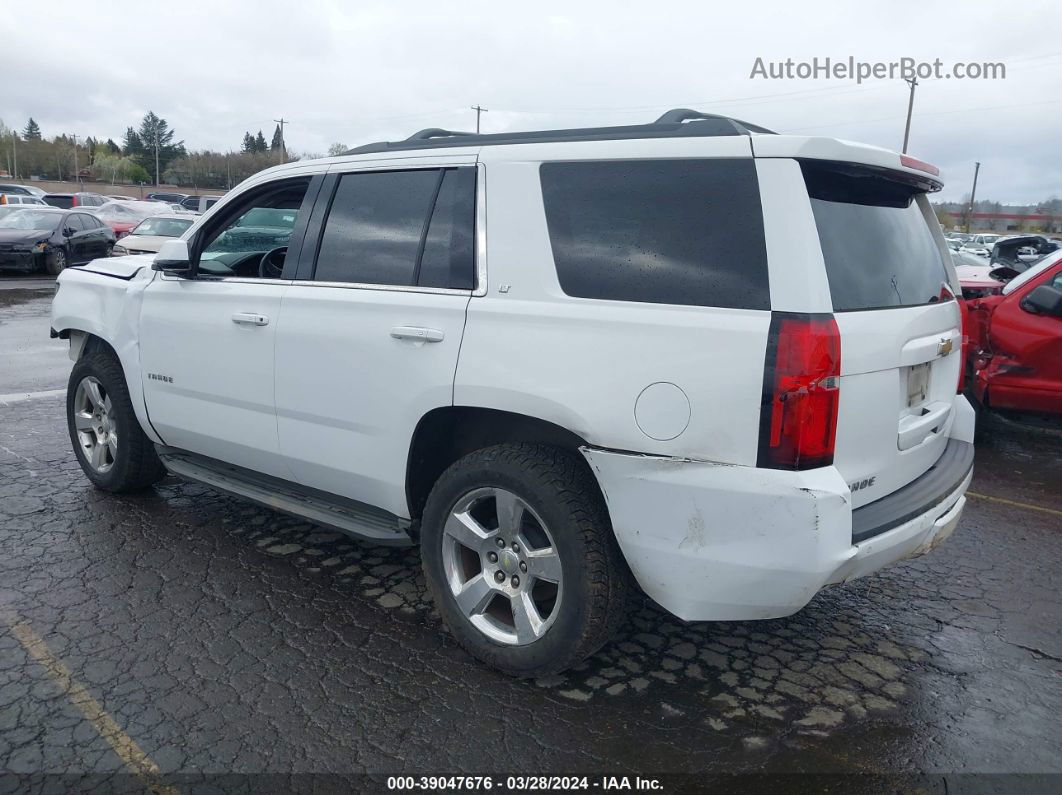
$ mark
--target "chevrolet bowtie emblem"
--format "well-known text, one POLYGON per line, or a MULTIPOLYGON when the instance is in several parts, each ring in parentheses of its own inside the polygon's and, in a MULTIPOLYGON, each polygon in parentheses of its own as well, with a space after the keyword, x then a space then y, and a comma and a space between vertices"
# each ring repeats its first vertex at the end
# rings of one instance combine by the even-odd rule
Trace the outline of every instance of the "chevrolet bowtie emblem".
POLYGON ((938 344, 938 351, 937 349, 938 356, 942 357, 947 355, 953 350, 953 343, 951 339, 942 339, 938 344))

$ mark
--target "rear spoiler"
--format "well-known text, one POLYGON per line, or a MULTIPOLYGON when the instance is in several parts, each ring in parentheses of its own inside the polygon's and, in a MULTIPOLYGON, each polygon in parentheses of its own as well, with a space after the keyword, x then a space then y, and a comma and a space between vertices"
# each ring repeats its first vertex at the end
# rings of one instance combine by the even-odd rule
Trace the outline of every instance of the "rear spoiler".
POLYGON ((749 136, 755 158, 786 158, 807 161, 826 161, 832 164, 843 164, 872 170, 878 175, 910 186, 922 192, 937 192, 944 186, 937 167, 919 159, 882 148, 832 138, 779 135, 769 136, 749 136))

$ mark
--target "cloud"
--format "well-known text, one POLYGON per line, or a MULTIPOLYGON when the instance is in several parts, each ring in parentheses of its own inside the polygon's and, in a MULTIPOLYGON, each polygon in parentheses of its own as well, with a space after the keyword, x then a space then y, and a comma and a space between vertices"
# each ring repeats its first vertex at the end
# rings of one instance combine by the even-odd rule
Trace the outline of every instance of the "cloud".
POLYGON ((861 60, 1000 61, 1007 65, 1007 80, 926 80, 917 89, 910 152, 940 165, 947 183, 942 198, 957 199, 968 191, 975 159, 982 163, 978 195, 1003 201, 1033 202, 1062 192, 1062 160, 1057 153, 1062 103, 1062 49, 1041 32, 1062 27, 1062 7, 1044 0, 1008 7, 1004 23, 995 4, 940 5, 918 2, 840 4, 818 0, 749 6, 683 2, 484 3, 262 1, 148 3, 119 0, 86 8, 82 2, 11 3, 0 6, 6 60, 0 81, 0 115, 18 129, 33 115, 47 136, 64 132, 118 138, 149 109, 166 118, 191 148, 238 149, 244 131, 271 133, 276 117, 291 119, 286 136, 292 150, 322 152, 335 140, 350 144, 405 137, 421 127, 471 128, 477 102, 490 110, 483 117, 483 131, 641 123, 673 106, 690 106, 747 119, 787 133, 843 137, 898 149, 902 141, 908 87, 899 80, 865 83, 828 80, 750 80, 754 59, 856 58, 861 60))

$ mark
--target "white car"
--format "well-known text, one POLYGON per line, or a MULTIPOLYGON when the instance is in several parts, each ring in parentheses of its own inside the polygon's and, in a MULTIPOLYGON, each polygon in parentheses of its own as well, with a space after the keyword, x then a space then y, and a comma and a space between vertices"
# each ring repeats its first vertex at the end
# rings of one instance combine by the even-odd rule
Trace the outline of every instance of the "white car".
POLYGON ((993 245, 1003 237, 997 234, 977 234, 963 244, 962 250, 970 252, 978 256, 986 257, 990 255, 993 245))
POLYGON ((194 221, 194 216, 183 214, 159 214, 144 219, 116 244, 112 250, 112 256, 119 256, 131 254, 152 254, 158 252, 163 243, 181 237, 194 221))
POLYGON ((103 259, 62 273, 52 310, 53 333, 71 341, 67 417, 74 451, 89 481, 110 492, 149 486, 167 471, 380 544, 419 544, 428 583, 445 623, 469 652, 510 675, 538 676, 574 665, 605 643, 622 620, 629 588, 637 586, 674 615, 689 621, 769 619, 793 614, 827 584, 845 582, 940 544, 958 524, 973 468, 974 411, 960 392, 962 330, 955 272, 926 194, 941 187, 936 168, 895 152, 825 138, 779 135, 745 122, 683 110, 631 127, 477 135, 428 130, 400 142, 371 144, 339 157, 281 165, 251 176, 157 255, 103 259))
POLYGON ((13 205, 40 206, 48 206, 43 200, 35 196, 14 194, 7 194, 0 192, 0 206, 13 205))

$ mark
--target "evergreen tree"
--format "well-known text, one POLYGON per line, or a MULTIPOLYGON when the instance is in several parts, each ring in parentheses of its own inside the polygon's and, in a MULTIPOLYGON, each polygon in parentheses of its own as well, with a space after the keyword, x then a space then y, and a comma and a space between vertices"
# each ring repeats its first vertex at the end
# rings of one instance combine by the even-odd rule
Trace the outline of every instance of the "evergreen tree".
POLYGON ((42 140, 42 136, 40 128, 36 121, 31 117, 30 117, 23 133, 23 138, 26 140, 42 140))
POLYGON ((282 144, 281 131, 278 123, 275 128, 270 146, 270 151, 276 152, 280 151, 282 144))
POLYGON ((116 155, 121 153, 121 148, 115 143, 113 139, 108 138, 105 144, 105 148, 109 154, 116 155))
POLYGON ((128 157, 136 157, 142 154, 144 149, 143 143, 134 128, 128 127, 126 131, 121 149, 122 153, 128 157))
POLYGON ((245 132, 243 139, 241 152, 245 154, 255 154, 255 139, 249 132, 245 132))
POLYGON ((158 183, 169 162, 186 154, 183 141, 174 141, 175 133, 164 119, 149 111, 144 117, 136 134, 141 144, 141 150, 136 159, 150 174, 152 181, 158 183), (156 175, 156 162, 160 172, 156 175))
POLYGON ((255 151, 259 153, 264 153, 268 151, 268 147, 262 131, 260 129, 255 139, 255 151))

